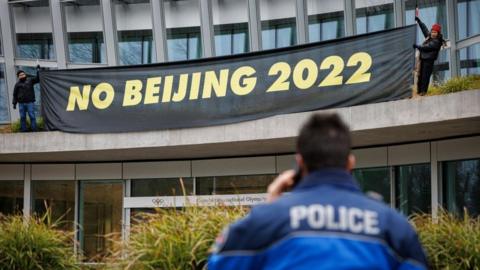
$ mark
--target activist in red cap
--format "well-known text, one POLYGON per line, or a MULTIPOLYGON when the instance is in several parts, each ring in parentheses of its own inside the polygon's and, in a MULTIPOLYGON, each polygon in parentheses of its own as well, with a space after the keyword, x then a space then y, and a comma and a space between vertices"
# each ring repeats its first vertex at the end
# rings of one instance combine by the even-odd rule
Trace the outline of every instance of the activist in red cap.
POLYGON ((419 95, 425 95, 427 92, 431 75, 433 71, 434 61, 438 58, 438 54, 442 46, 446 44, 441 33, 441 25, 437 24, 432 25, 431 31, 428 31, 428 29, 425 25, 419 18, 420 17, 415 17, 415 20, 419 25, 426 39, 421 45, 414 44, 412 48, 420 50, 420 69, 418 78, 417 89, 419 95))

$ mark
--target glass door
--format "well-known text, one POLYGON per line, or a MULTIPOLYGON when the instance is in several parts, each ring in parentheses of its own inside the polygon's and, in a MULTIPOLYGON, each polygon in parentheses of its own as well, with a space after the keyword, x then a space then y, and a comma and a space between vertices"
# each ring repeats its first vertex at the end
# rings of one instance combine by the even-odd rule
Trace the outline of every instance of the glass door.
POLYGON ((106 255, 112 244, 107 240, 105 236, 111 234, 116 234, 121 238, 123 212, 123 181, 80 181, 79 223, 80 227, 79 234, 80 247, 83 252, 86 261, 99 261, 106 255))

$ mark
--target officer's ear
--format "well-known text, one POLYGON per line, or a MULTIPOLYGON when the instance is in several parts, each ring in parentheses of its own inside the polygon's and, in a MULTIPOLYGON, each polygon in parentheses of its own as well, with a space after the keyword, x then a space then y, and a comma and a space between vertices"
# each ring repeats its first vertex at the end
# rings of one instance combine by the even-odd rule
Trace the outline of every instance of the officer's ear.
POLYGON ((295 156, 296 163, 298 168, 299 168, 302 173, 302 176, 304 176, 308 174, 308 171, 303 158, 298 152, 295 156))
POLYGON ((354 155, 351 153, 348 155, 346 167, 347 171, 351 172, 355 167, 356 163, 356 159, 354 155))

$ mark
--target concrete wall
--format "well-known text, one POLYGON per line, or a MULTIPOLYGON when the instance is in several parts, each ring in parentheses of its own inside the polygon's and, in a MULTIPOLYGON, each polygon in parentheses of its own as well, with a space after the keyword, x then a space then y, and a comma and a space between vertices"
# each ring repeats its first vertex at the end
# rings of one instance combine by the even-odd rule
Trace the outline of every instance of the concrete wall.
MULTIPOLYGON (((251 175, 276 174, 295 167, 295 159, 293 154, 286 155, 275 155, 256 157, 245 157, 172 161, 155 161, 92 163, 72 163, 28 164, 31 180, 105 180, 192 177, 239 175, 251 175)), ((480 135, 466 138, 443 140, 427 142, 357 149, 352 150, 357 160, 357 168, 367 168, 404 165, 467 159, 480 159, 480 135), (437 152, 436 156, 430 153, 437 152)), ((0 164, 0 180, 21 180, 25 178, 24 164, 0 164)))
MULTIPOLYGON (((14 134, 0 134, 0 162, 32 161, 37 162, 60 161, 158 160, 261 155, 295 152, 295 138, 301 125, 313 112, 280 115, 257 120, 219 126, 185 129, 113 134, 73 134, 58 132, 46 132, 14 134)), ((328 110, 339 114, 351 127, 354 147, 366 147, 423 141, 453 137, 480 134, 480 90, 466 91, 453 94, 395 101, 328 110)))

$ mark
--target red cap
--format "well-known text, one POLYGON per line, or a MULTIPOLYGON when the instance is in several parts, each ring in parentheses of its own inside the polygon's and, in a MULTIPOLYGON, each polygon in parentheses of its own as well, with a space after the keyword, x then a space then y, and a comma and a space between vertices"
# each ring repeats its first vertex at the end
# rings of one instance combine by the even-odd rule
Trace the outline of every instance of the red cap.
POLYGON ((437 24, 433 24, 431 30, 436 31, 439 33, 441 32, 441 25, 436 23, 437 24))

